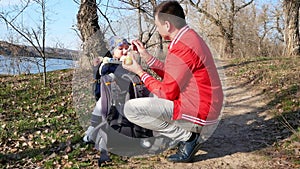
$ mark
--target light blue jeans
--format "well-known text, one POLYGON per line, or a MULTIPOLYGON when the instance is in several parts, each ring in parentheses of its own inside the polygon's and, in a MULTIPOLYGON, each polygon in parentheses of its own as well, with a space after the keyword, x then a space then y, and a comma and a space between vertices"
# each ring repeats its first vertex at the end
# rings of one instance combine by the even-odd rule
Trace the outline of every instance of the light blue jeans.
POLYGON ((182 120, 172 120, 173 114, 173 109, 174 105, 172 101, 164 99, 152 97, 148 97, 146 98, 142 98, 132 99, 126 102, 124 109, 124 113, 127 119, 132 122, 140 126, 154 131, 173 140, 180 141, 187 141, 190 137, 193 131, 194 132, 200 133, 202 127, 198 125, 188 121, 182 120))

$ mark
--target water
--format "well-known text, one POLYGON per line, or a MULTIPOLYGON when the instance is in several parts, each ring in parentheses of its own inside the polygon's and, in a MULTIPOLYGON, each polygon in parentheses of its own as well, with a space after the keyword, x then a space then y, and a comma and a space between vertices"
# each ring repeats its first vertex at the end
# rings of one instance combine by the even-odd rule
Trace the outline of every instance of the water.
MULTIPOLYGON (((5 74, 16 75, 25 73, 27 74, 31 74, 42 73, 43 71, 43 62, 42 58, 26 57, 11 57, 1 56, 0 54, 0 74, 5 74)), ((48 58, 46 62, 46 71, 50 71, 73 68, 74 64, 75 63, 71 60, 59 59, 48 58)))

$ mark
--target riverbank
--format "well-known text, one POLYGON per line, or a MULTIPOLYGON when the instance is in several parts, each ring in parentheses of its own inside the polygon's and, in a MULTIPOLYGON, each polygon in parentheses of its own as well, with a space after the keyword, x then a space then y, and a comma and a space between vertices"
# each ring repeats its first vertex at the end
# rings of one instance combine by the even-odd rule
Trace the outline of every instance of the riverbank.
MULTIPOLYGON (((19 56, 28 57, 40 57, 40 54, 38 53, 34 47, 30 46, 20 45, 11 43, 4 41, 0 41, 0 55, 4 56, 15 57, 19 56)), ((75 57, 77 57, 79 52, 75 50, 65 49, 57 48, 53 48, 47 47, 46 49, 45 47, 46 58, 59 59, 70 60, 74 60, 75 57)))

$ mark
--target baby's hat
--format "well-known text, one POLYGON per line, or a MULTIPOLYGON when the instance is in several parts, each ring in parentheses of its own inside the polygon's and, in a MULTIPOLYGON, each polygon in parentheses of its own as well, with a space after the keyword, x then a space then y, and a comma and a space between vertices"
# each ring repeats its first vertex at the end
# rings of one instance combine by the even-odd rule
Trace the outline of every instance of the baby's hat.
POLYGON ((108 42, 108 46, 107 46, 110 52, 113 53, 113 51, 115 48, 120 46, 124 44, 130 45, 131 44, 127 41, 128 40, 122 37, 116 36, 111 36, 113 37, 109 38, 108 42))

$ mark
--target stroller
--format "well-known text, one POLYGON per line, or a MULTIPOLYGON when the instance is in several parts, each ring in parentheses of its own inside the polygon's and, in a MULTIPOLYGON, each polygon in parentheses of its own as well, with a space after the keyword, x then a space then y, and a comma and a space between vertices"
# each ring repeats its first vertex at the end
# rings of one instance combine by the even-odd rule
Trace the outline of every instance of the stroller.
POLYGON ((124 115, 123 111, 125 102, 130 99, 145 97, 151 97, 151 94, 144 85, 141 80, 137 75, 133 74, 122 68, 122 66, 118 66, 114 73, 103 75, 97 80, 99 86, 97 90, 98 92, 100 88, 101 97, 100 98, 102 109, 101 115, 102 119, 99 125, 94 128, 90 135, 91 140, 95 143, 95 148, 101 152, 100 158, 98 161, 99 166, 106 161, 110 161, 110 157, 104 154, 108 153, 101 153, 107 151, 117 155, 130 157, 133 156, 152 155, 157 154, 167 149, 171 140, 163 136, 156 136, 153 131, 141 127, 128 121, 124 115))

